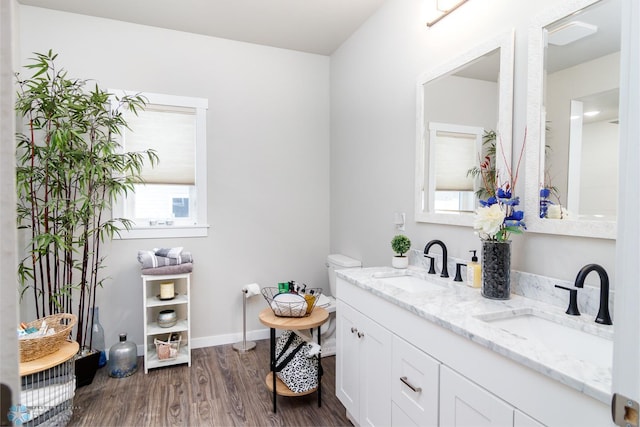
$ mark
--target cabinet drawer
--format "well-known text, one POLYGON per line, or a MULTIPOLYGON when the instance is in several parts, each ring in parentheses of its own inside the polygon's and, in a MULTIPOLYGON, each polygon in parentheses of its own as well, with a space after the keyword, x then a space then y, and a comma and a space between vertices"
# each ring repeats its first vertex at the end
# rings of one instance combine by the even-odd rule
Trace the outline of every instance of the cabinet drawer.
MULTIPOLYGON (((392 348, 392 400, 402 411, 407 416, 412 419, 417 426, 438 426, 438 396, 440 363, 412 345, 400 338, 394 336, 392 348)), ((397 424, 395 418, 393 424, 397 424)))

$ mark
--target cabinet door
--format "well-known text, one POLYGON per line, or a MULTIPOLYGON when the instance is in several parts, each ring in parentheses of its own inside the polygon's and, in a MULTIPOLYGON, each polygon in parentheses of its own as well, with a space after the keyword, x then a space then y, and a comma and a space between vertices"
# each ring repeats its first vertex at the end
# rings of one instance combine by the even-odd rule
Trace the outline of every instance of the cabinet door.
POLYGON ((362 316, 358 323, 359 339, 361 344, 360 351, 360 426, 391 426, 391 382, 390 374, 392 343, 392 336, 390 332, 369 318, 362 316))
MULTIPOLYGON (((392 351, 392 399, 404 413, 412 419, 417 426, 438 426, 438 405, 439 369, 440 363, 412 345, 400 338, 394 336, 392 351)), ((394 411, 393 425, 398 426, 394 411)))
POLYGON ((392 427, 419 427, 419 424, 412 418, 407 415, 396 403, 392 402, 392 427))
POLYGON ((521 412, 516 409, 514 412, 514 427, 544 427, 544 425, 535 420, 531 418, 527 415, 521 412))
POLYGON ((513 426, 514 411, 512 407, 484 389, 473 383, 445 366, 441 366, 440 373, 441 382, 440 389, 440 425, 444 427, 498 427, 513 426))
POLYGON ((336 311, 336 395, 345 407, 347 411, 355 420, 359 419, 359 391, 360 387, 359 376, 359 359, 360 341, 357 336, 358 320, 362 316, 355 310, 338 299, 336 311))

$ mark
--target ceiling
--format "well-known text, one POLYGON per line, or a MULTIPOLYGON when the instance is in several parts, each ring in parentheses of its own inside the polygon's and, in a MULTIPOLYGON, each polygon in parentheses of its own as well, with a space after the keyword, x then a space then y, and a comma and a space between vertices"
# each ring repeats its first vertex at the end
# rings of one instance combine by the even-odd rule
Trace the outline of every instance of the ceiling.
POLYGON ((557 21, 546 27, 550 31, 572 21, 578 21, 597 26, 596 33, 564 46, 549 44, 546 54, 546 70, 551 73, 615 52, 619 52, 621 39, 620 30, 622 9, 620 0, 605 0, 584 9, 578 13, 573 14, 557 21))
POLYGON ((158 27, 276 47, 324 55, 330 55, 377 10, 385 0, 111 0, 107 1, 91 0, 17 0, 22 4, 158 27))

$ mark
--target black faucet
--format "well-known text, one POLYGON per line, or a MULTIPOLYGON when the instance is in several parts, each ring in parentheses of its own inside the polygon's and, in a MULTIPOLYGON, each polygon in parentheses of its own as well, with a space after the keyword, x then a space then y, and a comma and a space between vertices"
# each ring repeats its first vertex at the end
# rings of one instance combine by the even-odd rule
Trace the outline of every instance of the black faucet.
POLYGON ((579 288, 583 288, 586 276, 592 271, 596 271, 600 277, 600 301, 599 310, 595 320, 596 323, 608 325, 612 325, 612 322, 609 311, 609 278, 604 268, 597 264, 587 264, 578 273, 574 286, 579 288))
POLYGON ((573 288, 569 288, 556 284, 555 287, 558 288, 569 291, 570 295, 570 301, 567 309, 565 313, 570 315, 574 315, 579 316, 580 314, 579 309, 577 303, 577 295, 578 289, 573 288))
POLYGON ((430 249, 433 245, 439 245, 442 250, 442 269, 440 277, 447 278, 449 277, 448 273, 447 264, 447 249, 445 244, 440 240, 432 240, 428 242, 424 249, 424 256, 427 256, 430 249))

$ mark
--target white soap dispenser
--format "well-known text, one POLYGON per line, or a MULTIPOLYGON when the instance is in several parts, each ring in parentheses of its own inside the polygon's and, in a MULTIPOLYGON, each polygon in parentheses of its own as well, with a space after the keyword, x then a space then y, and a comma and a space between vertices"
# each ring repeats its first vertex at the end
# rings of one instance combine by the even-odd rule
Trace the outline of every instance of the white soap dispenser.
POLYGON ((470 250, 473 254, 471 260, 467 265, 467 272, 466 277, 467 281, 467 285, 471 287, 477 288, 481 287, 482 277, 481 270, 481 266, 478 262, 478 258, 476 254, 477 250, 470 250))

